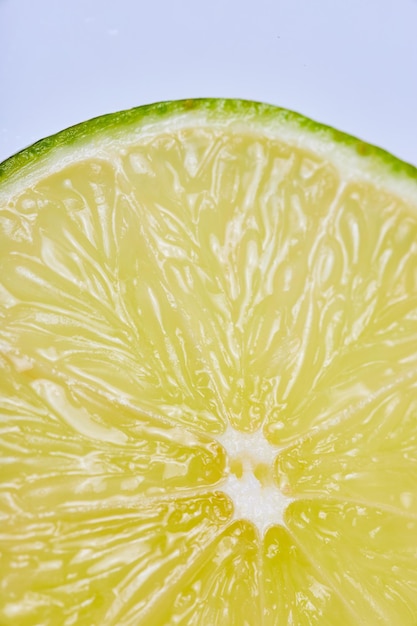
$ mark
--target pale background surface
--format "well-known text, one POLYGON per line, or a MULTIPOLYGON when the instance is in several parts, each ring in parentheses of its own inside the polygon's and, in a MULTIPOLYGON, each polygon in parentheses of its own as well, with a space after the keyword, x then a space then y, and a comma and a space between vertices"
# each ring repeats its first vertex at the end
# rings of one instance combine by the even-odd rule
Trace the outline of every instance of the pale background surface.
POLYGON ((243 97, 285 106, 381 146, 417 165, 417 0, 212 0, 204 2, 196 0, 0 0, 0 161, 34 141, 80 121, 104 113, 161 100, 203 96, 243 97))

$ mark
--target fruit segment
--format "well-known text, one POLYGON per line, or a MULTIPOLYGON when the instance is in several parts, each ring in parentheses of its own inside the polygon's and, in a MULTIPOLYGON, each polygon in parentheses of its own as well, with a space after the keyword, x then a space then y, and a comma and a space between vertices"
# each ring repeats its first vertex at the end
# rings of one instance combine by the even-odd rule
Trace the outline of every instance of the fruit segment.
POLYGON ((197 626, 201 624, 220 624, 225 621, 234 624, 248 625, 262 622, 263 611, 260 587, 261 583, 259 567, 259 550, 258 539, 253 526, 243 521, 233 523, 210 544, 206 547, 173 589, 171 595, 167 597, 162 596, 160 609, 154 613, 154 619, 160 619, 161 623, 197 626))
POLYGON ((213 544, 214 552, 216 539, 230 516, 230 503, 220 493, 211 495, 172 499, 133 499, 127 504, 115 497, 112 502, 70 504, 65 508, 36 511, 35 506, 31 513, 3 521, 0 537, 3 599, 1 618, 7 623, 18 623, 24 626, 35 623, 94 623, 99 614, 106 624, 151 623, 151 616, 163 623, 165 609, 176 600, 179 592, 177 583, 187 571, 192 571, 204 551, 213 544))
POLYGON ((415 566, 417 555, 416 533, 417 519, 415 515, 400 515, 375 507, 350 503, 344 503, 319 500, 310 502, 301 500, 289 507, 287 519, 288 527, 303 551, 317 568, 325 574, 330 586, 337 595, 346 599, 359 624, 391 624, 397 622, 409 626, 416 622, 417 572, 415 566))
POLYGON ((266 534, 262 550, 262 566, 261 573, 263 588, 264 626, 279 626, 292 623, 302 626, 331 626, 339 622, 347 626, 361 624, 361 620, 344 596, 335 589, 325 572, 311 557, 308 545, 305 552, 284 527, 277 526, 270 529, 266 534))
POLYGON ((341 500, 367 504, 396 512, 400 515, 417 515, 417 462, 415 448, 417 444, 416 411, 416 382, 401 381, 355 405, 348 405, 346 413, 336 415, 333 422, 282 451, 276 460, 275 476, 278 483, 286 488, 293 497, 334 497, 341 500))

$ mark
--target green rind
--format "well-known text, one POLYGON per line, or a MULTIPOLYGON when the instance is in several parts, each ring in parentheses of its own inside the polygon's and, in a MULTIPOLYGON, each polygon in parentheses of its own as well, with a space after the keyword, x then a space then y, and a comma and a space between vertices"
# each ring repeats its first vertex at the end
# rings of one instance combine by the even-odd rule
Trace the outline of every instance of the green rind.
POLYGON ((32 167, 42 158, 52 156, 53 151, 59 148, 83 143, 87 140, 92 141, 102 135, 108 136, 110 131, 126 130, 130 127, 139 128, 147 123, 166 120, 175 115, 181 115, 193 111, 204 111, 208 120, 216 121, 232 120, 253 121, 270 126, 277 122, 300 130, 327 142, 341 145, 378 168, 382 167, 386 175, 410 179, 417 184, 417 168, 401 160, 383 149, 365 142, 355 137, 315 121, 293 111, 264 103, 235 99, 202 98, 155 103, 97 117, 73 126, 41 140, 5 160, 0 166, 0 185, 9 181, 18 173, 21 177, 28 166, 32 167))

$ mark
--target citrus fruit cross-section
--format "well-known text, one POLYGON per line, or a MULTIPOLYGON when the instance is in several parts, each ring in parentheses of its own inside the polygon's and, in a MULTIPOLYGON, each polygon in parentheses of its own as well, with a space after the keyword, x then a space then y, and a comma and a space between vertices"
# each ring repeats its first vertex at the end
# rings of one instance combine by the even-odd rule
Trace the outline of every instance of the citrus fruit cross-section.
POLYGON ((91 120, 38 143, 0 165, 0 624, 26 626, 286 626, 417 625, 417 171, 375 147, 282 109, 245 101, 193 100, 153 105, 91 120))

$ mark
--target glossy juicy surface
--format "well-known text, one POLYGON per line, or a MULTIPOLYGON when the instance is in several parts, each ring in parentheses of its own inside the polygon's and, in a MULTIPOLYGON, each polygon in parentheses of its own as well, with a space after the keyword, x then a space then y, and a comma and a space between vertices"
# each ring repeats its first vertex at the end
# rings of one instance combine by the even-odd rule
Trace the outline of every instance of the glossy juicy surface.
POLYGON ((106 154, 74 160, 15 194, 0 208, 0 624, 54 624, 242 626, 416 624, 417 611, 417 212, 407 201, 369 180, 349 177, 329 160, 306 148, 255 133, 202 125, 154 135, 106 154))

